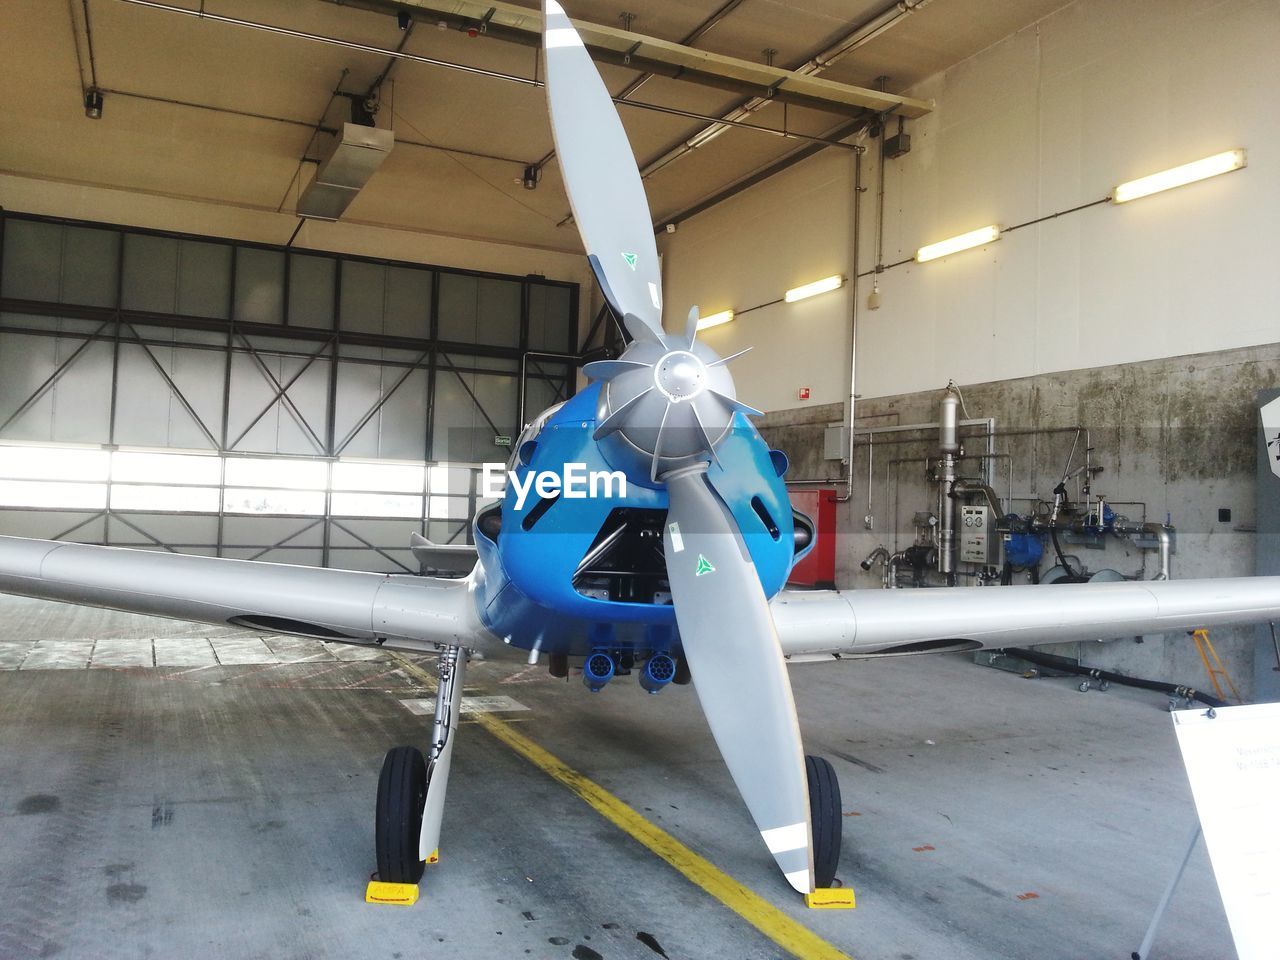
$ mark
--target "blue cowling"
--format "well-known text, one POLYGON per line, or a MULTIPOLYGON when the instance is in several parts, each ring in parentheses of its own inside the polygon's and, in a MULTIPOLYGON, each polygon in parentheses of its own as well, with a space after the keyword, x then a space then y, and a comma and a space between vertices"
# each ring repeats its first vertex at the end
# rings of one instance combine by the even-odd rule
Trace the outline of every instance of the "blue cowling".
POLYGON ((666 653, 656 653, 647 660, 639 678, 640 685, 651 694, 655 694, 661 691, 674 678, 676 667, 674 659, 666 653))
POLYGON ((583 681, 591 692, 599 692, 614 675, 616 669, 614 660, 610 654, 598 650, 592 652, 587 658, 583 666, 583 681))

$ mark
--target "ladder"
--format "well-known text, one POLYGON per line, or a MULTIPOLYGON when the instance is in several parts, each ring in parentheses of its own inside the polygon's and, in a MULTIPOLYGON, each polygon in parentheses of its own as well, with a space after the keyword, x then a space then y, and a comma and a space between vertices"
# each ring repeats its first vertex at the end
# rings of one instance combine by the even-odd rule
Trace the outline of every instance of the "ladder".
POLYGON ((1237 702, 1244 703, 1219 657, 1209 637, 1207 629, 1196 629, 1192 633, 1196 648, 1208 673, 1216 695, 1220 700, 1225 700, 1226 696, 1221 685, 1219 678, 1225 681, 1232 694, 1237 702))

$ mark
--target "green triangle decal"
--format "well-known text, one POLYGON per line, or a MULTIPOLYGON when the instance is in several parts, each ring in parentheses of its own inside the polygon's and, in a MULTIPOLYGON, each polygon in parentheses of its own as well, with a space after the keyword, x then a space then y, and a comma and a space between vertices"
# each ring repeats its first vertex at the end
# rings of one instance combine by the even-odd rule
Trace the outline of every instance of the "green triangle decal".
POLYGON ((697 559, 697 563, 695 571, 695 576, 700 577, 715 572, 715 568, 704 556, 700 554, 697 559))
POLYGON ((632 253, 622 252, 621 255, 630 268, 635 271, 638 258, 636 254, 632 253))

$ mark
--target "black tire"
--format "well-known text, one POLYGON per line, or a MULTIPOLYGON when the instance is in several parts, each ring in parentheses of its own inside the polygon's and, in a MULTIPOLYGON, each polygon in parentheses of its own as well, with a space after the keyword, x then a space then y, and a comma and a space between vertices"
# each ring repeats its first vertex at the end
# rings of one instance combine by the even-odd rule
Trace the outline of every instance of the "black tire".
POLYGON ((422 753, 416 747, 400 746, 387 752, 380 776, 377 795, 375 839, 378 879, 385 882, 417 884, 424 871, 424 863, 418 857, 419 839, 427 787, 427 767, 422 753))
POLYGON ((834 881, 841 853, 843 823, 839 783, 831 764, 820 756, 806 756, 805 761, 810 801, 814 848, 815 883, 818 888, 829 888, 834 881))

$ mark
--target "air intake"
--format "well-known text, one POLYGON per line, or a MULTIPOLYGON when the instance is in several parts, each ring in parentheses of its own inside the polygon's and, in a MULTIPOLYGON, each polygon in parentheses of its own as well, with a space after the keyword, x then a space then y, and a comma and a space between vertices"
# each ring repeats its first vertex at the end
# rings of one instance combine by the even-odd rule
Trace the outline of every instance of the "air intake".
POLYGON ((340 135, 334 139, 321 161, 314 179, 303 192, 299 199, 296 212, 299 216, 332 221, 339 219, 356 195, 368 182, 394 146, 394 136, 391 130, 344 122, 340 135))

